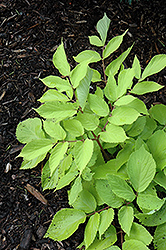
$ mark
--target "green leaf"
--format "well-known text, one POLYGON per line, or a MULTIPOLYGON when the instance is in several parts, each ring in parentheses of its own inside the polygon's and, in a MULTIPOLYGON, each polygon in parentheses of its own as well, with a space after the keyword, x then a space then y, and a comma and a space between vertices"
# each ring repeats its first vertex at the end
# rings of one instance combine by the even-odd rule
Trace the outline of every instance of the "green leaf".
POLYGON ((103 46, 104 45, 106 40, 107 34, 109 27, 110 23, 110 20, 107 16, 105 12, 103 18, 98 21, 97 26, 97 30, 100 35, 102 42, 103 46))
POLYGON ((117 106, 122 106, 127 105, 132 102, 132 101, 136 99, 137 98, 131 95, 127 95, 120 97, 114 104, 117 106))
POLYGON ((92 140, 87 139, 83 142, 80 141, 76 143, 74 149, 74 153, 75 161, 77 165, 79 171, 82 173, 82 172, 90 160, 92 156, 93 152, 93 149, 94 145, 92 140))
POLYGON ((75 180, 73 185, 68 195, 69 201, 69 205, 72 205, 77 198, 79 193, 81 192, 83 188, 82 185, 81 177, 77 177, 75 180))
POLYGON ((117 94, 117 98, 121 97, 123 95, 127 92, 127 89, 130 89, 133 83, 134 74, 134 70, 129 68, 130 69, 125 69, 120 72, 118 76, 118 81, 117 94))
POLYGON ((43 191, 47 189, 54 189, 56 186, 59 180, 59 169, 57 168, 52 174, 51 176, 51 173, 49 165, 49 161, 47 161, 42 170, 42 174, 41 179, 43 191))
POLYGON ((145 149, 143 145, 139 150, 137 150, 131 154, 129 160, 128 159, 127 171, 131 182, 134 188, 137 192, 143 192, 148 186, 153 179, 156 171, 156 164, 151 154, 146 150, 145 149))
POLYGON ((166 189, 166 175, 161 171, 158 173, 157 174, 154 179, 154 180, 157 184, 161 186, 165 189, 166 189))
POLYGON ((110 73, 108 77, 107 83, 105 88, 104 89, 104 93, 108 100, 112 101, 113 102, 117 100, 117 86, 116 81, 113 75, 113 74, 110 73))
POLYGON ((113 116, 109 117, 108 121, 112 124, 117 125, 132 124, 133 122, 137 120, 137 119, 140 115, 141 114, 134 109, 126 106, 119 106, 121 107, 117 107, 112 111, 112 115, 113 116))
POLYGON ((144 116, 140 117, 138 117, 138 119, 133 123, 131 128, 127 131, 127 135, 129 135, 131 137, 135 137, 139 135, 140 135, 144 128, 146 123, 146 117, 144 116))
POLYGON ((70 86, 69 81, 61 78, 62 77, 51 75, 48 76, 44 78, 43 79, 39 78, 44 84, 50 88, 57 88, 60 92, 64 91, 69 90, 70 86))
POLYGON ((68 185, 75 179, 78 174, 78 171, 74 170, 76 171, 70 171, 61 178, 58 183, 56 187, 56 191, 57 190, 63 189, 62 188, 67 186, 68 185))
POLYGON ((132 67, 134 69, 135 75, 136 78, 139 79, 141 75, 141 68, 140 63, 136 55, 135 55, 132 67))
POLYGON ((107 230, 103 236, 103 239, 101 240, 99 240, 96 238, 93 243, 89 246, 87 250, 97 250, 95 249, 100 250, 117 250, 120 248, 113 248, 109 246, 113 245, 117 240, 117 235, 115 227, 112 224, 107 230))
POLYGON ((93 195, 88 191, 84 189, 78 194, 78 196, 76 200, 72 205, 74 208, 80 209, 86 212, 86 213, 90 213, 94 211, 95 211, 97 204, 95 199, 93 195))
POLYGON ((96 62, 100 61, 101 59, 100 54, 98 52, 91 50, 84 50, 75 57, 74 58, 76 62, 80 63, 84 61, 89 61, 89 63, 96 62))
POLYGON ((59 164, 62 159, 63 159, 66 152, 68 148, 68 142, 63 142, 65 143, 58 143, 53 149, 50 156, 49 160, 49 164, 51 172, 52 173, 53 173, 59 164))
POLYGON ((164 223, 166 223, 166 203, 164 203, 164 205, 160 208, 161 209, 157 211, 152 214, 151 213, 147 214, 144 214, 140 213, 135 215, 143 225, 148 226, 155 226, 160 225, 164 223))
POLYGON ((79 121, 74 118, 72 118, 68 120, 64 120, 63 123, 64 129, 68 131, 70 134, 75 136, 76 137, 80 136, 84 134, 84 129, 80 121, 79 121))
POLYGON ((67 59, 64 48, 63 41, 60 46, 57 49, 53 56, 53 63, 54 65, 59 71, 62 75, 67 76, 70 74, 70 66, 67 60, 67 59))
POLYGON ((49 102, 44 104, 37 109, 34 110, 39 114, 39 115, 49 119, 52 118, 54 118, 54 121, 57 122, 58 122, 66 118, 71 117, 75 114, 77 113, 77 107, 78 109, 77 103, 65 103, 53 102, 49 102))
POLYGON ((131 228, 134 218, 134 212, 132 207, 128 206, 122 206, 118 212, 118 219, 119 223, 121 226, 122 230, 126 233, 128 234, 126 235, 130 235, 130 233, 131 228))
POLYGON ((103 42, 100 40, 98 36, 89 36, 89 40, 90 44, 100 47, 104 46, 103 45, 103 42))
POLYGON ((80 210, 74 209, 66 208, 57 212, 54 217, 44 237, 46 238, 48 237, 56 241, 61 241, 66 239, 74 233, 77 229, 80 224, 85 222, 86 218, 86 216, 84 212, 80 210))
POLYGON ((106 131, 104 132, 99 133, 100 137, 101 140, 105 142, 114 143, 118 143, 123 142, 129 137, 127 137, 123 128, 116 126, 112 124, 108 124, 106 127, 106 131))
POLYGON ((118 71, 121 65, 126 58, 130 52, 133 46, 133 45, 130 47, 124 52, 116 59, 111 62, 107 67, 105 71, 105 73, 108 77, 111 74, 115 75, 118 71))
POLYGON ((107 58, 108 56, 118 49, 118 48, 122 42, 123 40, 124 35, 126 34, 128 30, 126 30, 123 34, 115 37, 111 39, 105 48, 103 52, 103 59, 107 58))
POLYGON ((93 69, 92 68, 93 75, 92 76, 92 80, 90 81, 94 82, 98 82, 101 81, 101 75, 97 70, 93 69))
POLYGON ((154 106, 149 110, 150 115, 157 121, 161 124, 164 125, 166 125, 166 105, 160 104, 158 104, 154 106))
POLYGON ((127 184, 125 180, 124 180, 118 176, 117 175, 113 175, 107 174, 107 177, 108 183, 110 186, 113 192, 119 197, 131 202, 135 199, 135 195, 131 187, 127 184))
POLYGON ((70 78, 71 80, 71 82, 73 86, 73 88, 77 88, 79 85, 81 80, 85 77, 87 73, 88 65, 89 61, 83 61, 83 62, 78 64, 71 72, 70 78))
POLYGON ((27 160, 29 161, 36 158, 37 157, 46 153, 53 147, 53 144, 51 140, 47 139, 36 139, 30 142, 25 146, 24 147, 19 155, 19 157, 23 157, 27 160))
POLYGON ((148 111, 147 110, 146 106, 143 101, 137 98, 136 98, 131 102, 127 105, 127 106, 134 109, 138 112, 144 114, 149 115, 148 111))
POLYGON ((109 108, 106 102, 101 98, 96 95, 92 94, 89 94, 88 101, 88 102, 92 111, 98 115, 100 116, 104 116, 104 117, 108 115, 109 111, 109 108))
POLYGON ((117 246, 112 246, 107 249, 105 250, 119 250, 121 249, 117 246))
POLYGON ((66 132, 64 130, 59 124, 60 123, 55 123, 54 120, 45 120, 43 123, 44 131, 45 129, 46 133, 57 140, 64 140, 66 136, 66 132))
POLYGON ((65 102, 69 101, 69 98, 65 95, 61 93, 56 90, 52 89, 49 90, 44 93, 44 94, 38 101, 42 102, 41 103, 53 101, 60 101, 65 102))
POLYGON ((166 223, 163 224, 158 226, 157 227, 155 231, 154 238, 154 248, 158 250, 165 250, 166 248, 166 223))
POLYGON ((147 144, 147 145, 149 149, 152 154, 155 161, 156 162, 157 170, 162 170, 166 165, 166 133, 162 130, 158 130, 148 139, 147 144))
POLYGON ((46 153, 42 155, 40 155, 37 157, 29 161, 28 161, 24 159, 24 160, 21 165, 20 169, 23 169, 21 170, 26 169, 31 169, 35 167, 42 161, 43 161, 46 156, 46 153))
POLYGON ((144 244, 140 241, 133 239, 129 240, 126 240, 123 244, 123 245, 122 249, 125 250, 148 250, 149 248, 144 244))
POLYGON ((138 193, 137 202, 138 206, 142 209, 142 208, 148 210, 152 211, 153 210, 159 210, 161 208, 165 201, 164 200, 159 198, 156 196, 148 194, 144 194, 140 193, 139 195, 138 193))
POLYGON ((149 245, 151 242, 153 238, 150 233, 146 230, 146 228, 141 225, 137 223, 133 222, 130 233, 130 235, 129 237, 126 233, 125 238, 125 240, 138 239, 136 240, 140 241, 146 245, 149 245))
POLYGON ((143 80, 147 77, 154 74, 159 72, 160 71, 164 68, 165 68, 166 64, 166 56, 165 54, 162 54, 154 56, 148 64, 143 72, 142 76, 140 80, 142 81, 143 80))
POLYGON ((153 118, 146 116, 146 123, 144 129, 140 135, 140 136, 143 140, 147 140, 152 134, 155 129, 156 129, 157 125, 153 118))
POLYGON ((101 240, 101 237, 105 232, 111 224, 114 218, 114 210, 111 208, 107 209, 109 210, 105 210, 100 213, 100 218, 99 233, 99 237, 101 240))
POLYGON ((19 141, 24 144, 29 142, 33 140, 40 139, 41 139, 45 138, 44 131, 42 129, 42 123, 40 119, 38 118, 30 118, 24 121, 19 123, 16 130, 16 136, 19 141))
POLYGON ((133 94, 142 95, 150 92, 154 92, 159 90, 165 86, 163 86, 155 82, 151 81, 141 81, 143 82, 138 82, 133 88, 133 89, 129 92, 133 94))
POLYGON ((80 82, 79 86, 77 87, 76 92, 79 103, 82 108, 83 109, 84 109, 87 99, 89 93, 89 89, 92 77, 93 71, 88 67, 86 75, 80 82))
POLYGON ((121 198, 120 198, 113 193, 110 186, 109 185, 107 180, 98 179, 97 181, 96 179, 96 185, 95 185, 97 193, 98 193, 100 197, 103 201, 103 203, 105 203, 111 207, 114 208, 118 208, 123 204, 124 200, 121 198))
POLYGON ((81 123, 84 128, 89 131, 90 130, 91 132, 91 130, 93 131, 98 127, 99 123, 99 118, 95 115, 89 114, 84 112, 84 113, 79 112, 77 116, 77 118, 81 123))
POLYGON ((84 236, 84 240, 86 248, 87 248, 91 245, 95 238, 98 230, 100 218, 100 215, 97 213, 96 213, 90 217, 87 224, 85 228, 84 236))

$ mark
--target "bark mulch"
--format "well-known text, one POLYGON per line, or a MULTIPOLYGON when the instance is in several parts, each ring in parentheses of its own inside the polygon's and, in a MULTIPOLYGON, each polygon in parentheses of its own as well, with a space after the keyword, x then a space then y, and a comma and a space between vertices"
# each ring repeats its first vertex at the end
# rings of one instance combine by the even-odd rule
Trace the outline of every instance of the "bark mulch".
MULTIPOLYGON (((16 140, 15 133, 16 127, 19 122, 30 117, 34 117, 37 115, 32 108, 40 106, 38 100, 46 90, 45 86, 38 79, 49 75, 58 73, 51 62, 53 54, 63 38, 64 43, 69 62, 74 66, 72 56, 75 56, 84 49, 93 49, 88 40, 88 35, 92 35, 96 33, 95 28, 96 23, 103 15, 105 11, 111 20, 111 25, 108 36, 108 40, 114 36, 122 34, 127 29, 129 29, 120 48, 114 55, 114 59, 121 53, 135 42, 133 49, 129 57, 126 61, 126 65, 130 66, 135 54, 137 54, 143 68, 153 56, 162 53, 166 53, 166 28, 165 24, 166 16, 166 9, 165 0, 133 1, 132 5, 128 5, 125 1, 96 0, 86 0, 82 1, 72 0, 64 0, 58 1, 46 0, 2 0, 0 3, 0 152, 0 249, 28 249, 37 250, 51 249, 56 250, 60 249, 70 250, 76 248, 83 238, 83 229, 82 227, 70 238, 62 242, 54 242, 43 237, 55 213, 62 208, 68 206, 66 189, 56 192, 48 191, 42 192, 40 180, 41 170, 37 168, 27 171, 19 170, 21 163, 21 159, 15 159, 23 146, 16 140), (38 190, 45 198, 49 204, 43 203, 35 197, 25 188, 27 184, 38 190)), ((154 94, 142 96, 142 98, 149 108, 151 104, 158 103, 162 103, 166 104, 166 87, 154 94)), ((166 85, 166 69, 152 78, 161 84, 166 85)))

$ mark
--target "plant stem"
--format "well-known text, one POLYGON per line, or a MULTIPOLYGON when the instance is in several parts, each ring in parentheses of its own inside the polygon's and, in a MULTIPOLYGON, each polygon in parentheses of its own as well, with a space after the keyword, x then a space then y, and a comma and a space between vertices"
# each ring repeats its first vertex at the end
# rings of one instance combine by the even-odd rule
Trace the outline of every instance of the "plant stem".
POLYGON ((93 133, 95 132, 91 131, 99 146, 101 150, 102 151, 106 161, 109 161, 110 160, 107 154, 103 148, 99 140, 99 135, 98 137, 93 133))
POLYGON ((108 206, 104 208, 97 211, 95 211, 92 213, 87 215, 87 217, 88 217, 96 213, 100 213, 102 211, 106 210, 110 208, 110 206, 108 206))

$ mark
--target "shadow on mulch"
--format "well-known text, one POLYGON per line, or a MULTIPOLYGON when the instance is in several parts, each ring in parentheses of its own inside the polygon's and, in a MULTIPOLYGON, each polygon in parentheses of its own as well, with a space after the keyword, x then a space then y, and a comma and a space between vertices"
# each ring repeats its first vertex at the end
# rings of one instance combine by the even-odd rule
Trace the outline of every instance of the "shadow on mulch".
MULTIPOLYGON (((122 2, 120 5, 119 0, 112 1, 108 0, 104 1, 87 0, 83 1, 69 0, 53 1, 49 0, 45 1, 41 0, 36 1, 32 0, 5 0, 0 3, 0 82, 1 86, 0 91, 0 149, 1 153, 0 164, 0 174, 1 178, 0 185, 0 249, 31 249, 36 250, 43 249, 61 249, 70 250, 76 248, 83 238, 83 229, 81 226, 74 235, 62 243, 57 243, 43 237, 55 213, 60 209, 64 207, 68 207, 66 189, 54 193, 50 191, 42 192, 40 181, 40 176, 41 172, 39 168, 34 169, 30 171, 20 171, 21 159, 15 159, 22 147, 16 139, 15 134, 16 127, 19 122, 30 117, 34 117, 37 115, 31 107, 39 107, 38 100, 47 89, 38 79, 53 74, 58 74, 51 61, 52 56, 60 42, 62 37, 71 67, 74 66, 73 55, 75 56, 84 49, 93 49, 88 40, 88 35, 95 35, 95 26, 105 11, 111 20, 111 25, 108 36, 108 40, 114 36, 121 34, 127 29, 129 30, 119 51, 114 54, 114 58, 121 53, 135 42, 133 49, 125 65, 130 66, 135 54, 137 54, 143 68, 154 55, 166 52, 166 30, 165 26, 166 14, 166 6, 164 0, 142 1, 135 2, 130 6, 122 2), (43 194, 48 201, 48 205, 43 204, 29 193, 25 187, 28 183, 43 194)), ((142 98, 149 108, 152 103, 162 103, 166 104, 166 87, 154 94, 142 96, 142 98)), ((155 80, 161 84, 165 85, 166 79, 166 71, 164 70, 156 76, 154 76, 155 80)))

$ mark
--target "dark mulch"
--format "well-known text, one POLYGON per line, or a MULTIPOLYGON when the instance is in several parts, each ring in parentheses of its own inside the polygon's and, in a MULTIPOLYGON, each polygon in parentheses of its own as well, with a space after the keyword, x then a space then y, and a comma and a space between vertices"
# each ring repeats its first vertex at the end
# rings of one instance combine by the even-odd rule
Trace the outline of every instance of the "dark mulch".
MULTIPOLYGON (((165 24, 166 16, 166 9, 165 0, 157 0, 141 1, 135 2, 130 6, 123 1, 120 5, 119 0, 112 1, 108 0, 103 1, 88 0, 80 1, 74 0, 48 1, 40 0, 36 1, 32 0, 1 0, 0 5, 0 116, 0 174, 1 178, 0 185, 0 249, 31 249, 36 250, 43 249, 63 249, 67 250, 74 249, 83 240, 83 229, 81 228, 69 239, 63 242, 56 243, 47 239, 42 238, 54 214, 63 207, 67 207, 67 194, 65 190, 54 193, 50 191, 42 192, 40 181, 40 168, 29 171, 19 171, 21 159, 15 159, 19 152, 21 146, 16 139, 15 134, 16 127, 19 122, 30 117, 37 116, 31 107, 38 107, 39 103, 37 101, 45 91, 45 86, 37 79, 53 74, 58 74, 51 61, 53 54, 63 37, 66 51, 70 62, 73 66, 72 56, 75 56, 84 49, 91 49, 88 40, 88 36, 95 33, 95 25, 105 11, 111 20, 111 26, 108 36, 108 40, 114 36, 121 34, 129 27, 129 30, 120 49, 115 55, 116 56, 130 46, 135 41, 135 45, 129 58, 126 62, 127 66, 131 66, 131 62, 136 53, 143 68, 154 55, 162 53, 166 53, 166 28, 165 24), (25 187, 28 183, 41 192, 48 201, 48 205, 43 204, 28 192, 25 187), (11 170, 7 172, 7 166, 11 165, 11 170)), ((142 97, 149 108, 152 103, 161 102, 166 104, 166 88, 163 89, 157 93, 142 97)), ((166 81, 166 72, 164 69, 161 73, 155 76, 155 80, 164 85, 166 81)))

